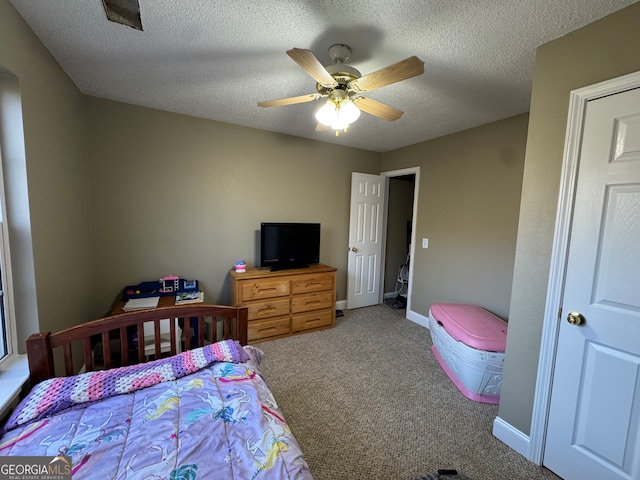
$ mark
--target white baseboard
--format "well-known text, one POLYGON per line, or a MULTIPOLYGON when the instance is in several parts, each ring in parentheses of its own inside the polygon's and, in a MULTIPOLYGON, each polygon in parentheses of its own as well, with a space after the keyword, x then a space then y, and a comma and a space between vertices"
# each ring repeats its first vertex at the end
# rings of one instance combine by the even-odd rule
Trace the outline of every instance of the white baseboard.
POLYGON ((335 306, 336 310, 342 310, 346 309, 346 300, 339 300, 341 301, 336 301, 335 306))
POLYGON ((493 425, 493 435, 514 450, 529 460, 530 460, 530 437, 526 435, 499 417, 495 417, 493 425))
POLYGON ((428 316, 425 316, 416 312, 412 310, 408 310, 410 311, 407 311, 406 318, 428 329, 429 329, 429 321, 428 316))

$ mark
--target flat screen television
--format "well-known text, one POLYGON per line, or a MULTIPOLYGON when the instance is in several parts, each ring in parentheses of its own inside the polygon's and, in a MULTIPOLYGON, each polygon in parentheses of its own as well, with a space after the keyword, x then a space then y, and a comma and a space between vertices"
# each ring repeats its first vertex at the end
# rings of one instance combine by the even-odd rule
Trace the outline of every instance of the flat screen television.
POLYGON ((261 267, 269 267, 272 271, 297 268, 305 268, 312 264, 319 264, 320 246, 320 223, 304 223, 262 222, 260 239, 261 267))

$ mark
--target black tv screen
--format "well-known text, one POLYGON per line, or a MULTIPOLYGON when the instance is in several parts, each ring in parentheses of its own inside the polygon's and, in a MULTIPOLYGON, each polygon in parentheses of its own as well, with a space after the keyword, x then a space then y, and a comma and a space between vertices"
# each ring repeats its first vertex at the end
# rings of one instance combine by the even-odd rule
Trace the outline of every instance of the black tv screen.
POLYGON ((320 223, 304 223, 262 222, 261 227, 261 267, 270 267, 273 271, 278 270, 309 267, 309 265, 319 263, 320 247, 320 223))

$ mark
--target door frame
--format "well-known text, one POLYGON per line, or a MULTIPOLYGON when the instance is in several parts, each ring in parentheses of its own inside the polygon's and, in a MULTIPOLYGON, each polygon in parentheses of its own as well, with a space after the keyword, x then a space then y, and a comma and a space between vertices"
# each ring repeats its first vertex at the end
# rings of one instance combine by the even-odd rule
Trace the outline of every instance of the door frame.
MULTIPOLYGON (((412 215, 411 242, 410 251, 410 264, 407 291, 406 318, 415 322, 428 328, 428 319, 421 315, 411 309, 411 303, 413 279, 415 256, 416 240, 416 231, 418 207, 418 199, 420 180, 420 166, 396 170, 381 172, 380 175, 389 178, 408 175, 415 175, 412 215)), ((386 246, 388 222, 388 203, 389 188, 387 188, 386 196, 387 195, 384 215, 383 232, 384 232, 381 276, 380 280, 381 284, 381 291, 383 290, 385 274, 384 268, 386 260, 386 246)))
POLYGON ((558 203, 544 317, 534 400, 527 459, 542 466, 547 431, 548 411, 551 398, 551 389, 555 363, 555 356, 558 340, 565 277, 575 192, 578 170, 584 118, 588 101, 640 87, 640 71, 571 91, 558 203))

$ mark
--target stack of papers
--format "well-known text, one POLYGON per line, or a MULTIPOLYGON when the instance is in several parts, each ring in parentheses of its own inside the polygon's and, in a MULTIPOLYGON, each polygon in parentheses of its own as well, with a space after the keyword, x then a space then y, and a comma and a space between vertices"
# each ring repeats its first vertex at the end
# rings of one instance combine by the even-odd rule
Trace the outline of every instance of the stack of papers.
POLYGON ((139 298, 129 299, 123 307, 123 311, 128 311, 148 309, 156 308, 158 305, 159 299, 158 295, 154 297, 139 298))

